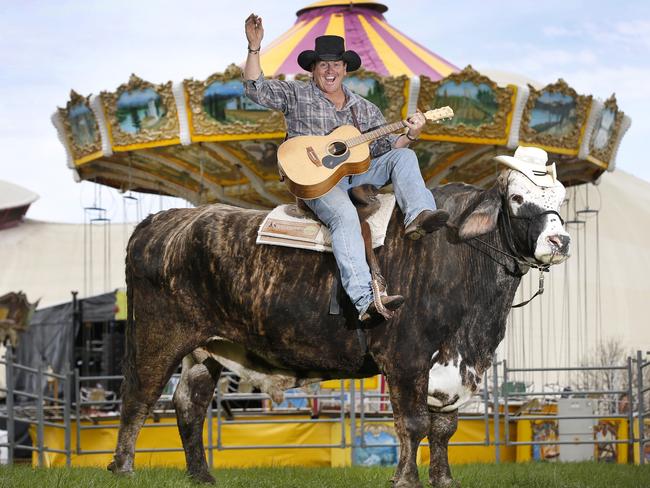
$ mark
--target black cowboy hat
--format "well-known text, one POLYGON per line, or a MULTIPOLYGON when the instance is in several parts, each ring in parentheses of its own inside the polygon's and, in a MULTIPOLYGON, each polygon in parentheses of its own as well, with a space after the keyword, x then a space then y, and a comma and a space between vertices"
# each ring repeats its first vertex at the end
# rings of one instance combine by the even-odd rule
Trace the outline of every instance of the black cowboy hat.
POLYGON ((341 60, 346 63, 346 72, 356 71, 361 65, 361 59, 357 53, 351 50, 345 51, 343 37, 332 35, 325 35, 315 38, 315 50, 305 50, 298 55, 297 62, 305 71, 312 71, 313 64, 318 61, 334 61, 341 60))

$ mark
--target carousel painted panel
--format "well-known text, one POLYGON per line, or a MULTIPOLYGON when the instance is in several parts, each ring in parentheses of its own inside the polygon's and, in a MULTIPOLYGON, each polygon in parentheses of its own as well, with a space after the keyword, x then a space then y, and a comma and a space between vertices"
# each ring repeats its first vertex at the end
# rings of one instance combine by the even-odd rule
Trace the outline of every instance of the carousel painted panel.
POLYGON ((98 124, 94 114, 90 107, 89 97, 84 97, 72 90, 70 94, 70 99, 67 103, 65 108, 58 108, 58 112, 60 116, 63 126, 67 143, 70 149, 74 163, 78 165, 89 161, 101 157, 102 153, 101 148, 101 137, 98 124))
POLYGON ((373 103, 379 108, 389 124, 405 118, 408 104, 409 80, 407 76, 391 77, 382 77, 378 74, 361 69, 346 76, 344 83, 350 90, 373 103))
POLYGON ((616 144, 625 113, 619 111, 615 96, 613 94, 609 99, 605 101, 604 106, 596 122, 589 145, 589 154, 588 159, 592 160, 608 166, 613 157, 616 144))
POLYGON ((520 131, 520 143, 541 147, 547 151, 562 154, 577 155, 588 118, 592 97, 588 96, 578 95, 576 91, 567 85, 564 80, 560 79, 555 84, 549 85, 539 91, 530 86, 530 94, 522 118, 522 123, 520 131))
POLYGON ((399 453, 399 442, 393 425, 388 423, 365 422, 360 433, 355 439, 357 445, 363 447, 358 447, 354 450, 352 458, 352 464, 356 466, 393 466, 397 464, 399 453))
POLYGON ((214 73, 206 81, 185 80, 184 85, 188 107, 188 116, 192 141, 215 141, 249 139, 253 137, 284 137, 286 129, 283 116, 280 112, 271 110, 255 103, 245 96, 241 68, 231 64, 224 73, 214 73))
POLYGON ((114 93, 104 92, 100 94, 103 108, 106 115, 110 139, 114 151, 125 151, 174 144, 179 144, 179 123, 173 94, 171 81, 157 86, 132 75, 128 83, 121 85, 114 93))
POLYGON ((421 138, 427 140, 443 140, 484 144, 505 144, 508 137, 516 93, 516 87, 511 85, 505 88, 499 87, 491 80, 469 66, 459 72, 435 82, 422 75, 418 106, 424 111, 449 106, 453 109, 455 115, 452 119, 439 124, 427 124, 423 130, 421 138))

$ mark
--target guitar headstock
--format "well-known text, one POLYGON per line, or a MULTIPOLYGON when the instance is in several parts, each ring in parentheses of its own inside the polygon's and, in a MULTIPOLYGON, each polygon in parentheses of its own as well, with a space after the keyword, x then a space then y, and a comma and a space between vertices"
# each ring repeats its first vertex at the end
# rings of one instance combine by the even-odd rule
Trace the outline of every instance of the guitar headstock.
POLYGON ((446 106, 436 109, 430 110, 424 113, 426 119, 431 121, 438 122, 445 120, 450 120, 454 115, 453 111, 450 106, 446 106))

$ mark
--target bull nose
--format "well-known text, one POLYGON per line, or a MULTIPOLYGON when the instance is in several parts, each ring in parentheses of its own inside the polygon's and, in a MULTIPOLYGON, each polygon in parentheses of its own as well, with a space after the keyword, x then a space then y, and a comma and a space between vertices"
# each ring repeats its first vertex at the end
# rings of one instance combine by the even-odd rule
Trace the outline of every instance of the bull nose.
POLYGON ((547 237, 547 239, 551 246, 557 249, 561 253, 565 253, 568 251, 568 247, 570 242, 570 237, 566 235, 552 235, 547 237))

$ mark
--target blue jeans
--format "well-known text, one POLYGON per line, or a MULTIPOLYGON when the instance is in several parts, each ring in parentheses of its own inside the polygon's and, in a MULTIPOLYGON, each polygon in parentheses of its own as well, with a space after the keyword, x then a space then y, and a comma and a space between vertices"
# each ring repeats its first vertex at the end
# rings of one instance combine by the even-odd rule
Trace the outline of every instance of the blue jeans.
POLYGON ((364 246, 358 214, 348 195, 348 189, 369 183, 379 188, 392 181, 396 200, 405 217, 404 224, 406 226, 425 209, 435 210, 436 206, 432 193, 426 187, 420 171, 416 155, 413 150, 406 148, 398 148, 372 160, 369 172, 341 180, 330 192, 320 198, 304 201, 329 229, 332 236, 333 252, 340 271, 342 284, 348 295, 361 314, 365 312, 372 300, 371 275, 366 259, 364 246))

